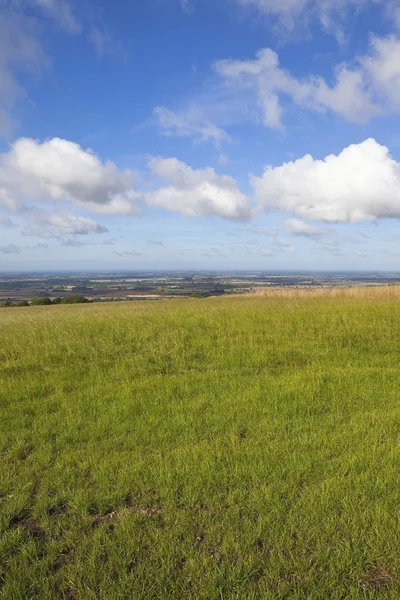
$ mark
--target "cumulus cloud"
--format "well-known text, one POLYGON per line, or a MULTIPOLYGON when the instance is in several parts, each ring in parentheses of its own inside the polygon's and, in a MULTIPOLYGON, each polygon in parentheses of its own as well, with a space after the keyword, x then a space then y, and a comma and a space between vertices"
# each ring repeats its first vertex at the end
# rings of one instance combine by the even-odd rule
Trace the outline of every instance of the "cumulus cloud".
MULTIPOLYGON (((164 179, 169 184, 151 192, 139 192, 132 189, 133 171, 119 169, 110 161, 103 162, 91 150, 83 148, 71 141, 55 138, 41 142, 27 138, 21 138, 14 143, 6 153, 0 155, 0 205, 12 212, 28 211, 39 202, 44 202, 62 205, 68 202, 93 213, 104 214, 135 214, 139 211, 138 202, 196 217, 216 215, 230 219, 247 219, 250 215, 250 205, 248 200, 240 191, 234 179, 228 176, 219 175, 211 168, 195 170, 175 158, 151 158, 148 165, 153 177, 164 179)), ((56 213, 60 222, 45 220, 37 216, 30 219, 41 222, 31 224, 30 230, 47 232, 57 230, 61 234, 69 234, 80 225, 77 221, 66 223, 65 213, 56 213)), ((91 232, 95 232, 94 226, 92 221, 91 232)))
POLYGON ((275 255, 273 251, 269 249, 263 249, 262 248, 261 253, 263 256, 272 257, 275 255))
POLYGON ((5 254, 17 254, 21 253, 21 249, 17 246, 13 244, 9 244, 9 245, 0 247, 0 253, 5 254))
POLYGON ((166 181, 168 185, 146 195, 145 200, 150 205, 178 212, 184 215, 192 217, 203 217, 215 215, 230 219, 248 219, 251 213, 249 201, 240 191, 235 180, 229 176, 217 174, 214 169, 210 168, 195 170, 175 158, 164 159, 159 157, 150 159, 149 166, 153 174, 166 181))
POLYGON ((62 235, 60 236, 71 235, 87 235, 93 233, 104 233, 108 232, 107 228, 99 224, 92 219, 87 217, 78 216, 69 212, 57 212, 50 214, 43 213, 34 211, 30 216, 29 222, 23 234, 46 238, 62 235))
POLYGON ((333 222, 354 222, 371 221, 381 218, 400 218, 400 165, 391 156, 388 149, 371 138, 361 143, 349 146, 338 155, 329 155, 323 160, 315 160, 310 154, 293 162, 289 162, 277 167, 267 167, 261 177, 251 177, 258 205, 268 210, 276 209, 294 213, 301 217, 318 221, 333 222))
POLYGON ((328 229, 319 228, 312 225, 308 224, 301 220, 294 218, 286 220, 284 224, 287 231, 296 236, 302 236, 317 239, 325 236, 329 233, 328 229))
POLYGON ((222 141, 230 142, 231 138, 224 130, 218 127, 205 118, 197 108, 192 106, 180 113, 174 112, 165 107, 160 106, 155 108, 153 112, 164 135, 168 136, 187 137, 191 137, 200 142, 212 142, 218 147, 222 141))
POLYGON ((18 210, 25 201, 47 199, 54 202, 68 201, 92 211, 106 214, 133 213, 138 211, 134 204, 136 196, 132 189, 132 172, 119 170, 114 163, 108 161, 103 163, 91 150, 84 150, 76 143, 58 138, 54 138, 41 143, 33 139, 21 138, 14 143, 8 152, 0 156, 0 203, 10 210, 18 210))

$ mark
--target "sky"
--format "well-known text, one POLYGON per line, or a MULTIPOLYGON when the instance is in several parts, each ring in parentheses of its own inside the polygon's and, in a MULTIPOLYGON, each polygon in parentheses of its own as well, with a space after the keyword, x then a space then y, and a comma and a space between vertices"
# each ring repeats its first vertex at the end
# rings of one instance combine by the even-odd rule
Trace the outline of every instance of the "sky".
POLYGON ((400 271, 400 0, 0 0, 0 271, 111 270, 335 270, 400 271))

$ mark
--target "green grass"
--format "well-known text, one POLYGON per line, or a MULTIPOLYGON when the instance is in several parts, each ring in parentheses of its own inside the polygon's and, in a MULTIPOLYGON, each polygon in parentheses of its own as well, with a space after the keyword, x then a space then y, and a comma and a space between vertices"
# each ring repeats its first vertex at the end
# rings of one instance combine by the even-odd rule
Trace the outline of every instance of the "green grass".
POLYGON ((316 599, 400 598, 400 303, 396 294, 338 293, 196 300, 1 309, 0 320, 0 598, 15 600, 316 599))

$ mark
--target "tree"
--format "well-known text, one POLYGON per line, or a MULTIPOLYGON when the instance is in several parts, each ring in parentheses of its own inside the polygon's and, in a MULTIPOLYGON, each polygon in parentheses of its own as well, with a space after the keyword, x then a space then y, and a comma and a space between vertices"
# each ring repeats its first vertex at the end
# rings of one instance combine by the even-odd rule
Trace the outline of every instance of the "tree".
POLYGON ((52 303, 51 299, 47 297, 40 297, 36 298, 33 298, 31 302, 32 305, 34 306, 47 305, 51 305, 52 303))
POLYGON ((61 303, 64 304, 69 304, 86 303, 90 302, 88 299, 83 296, 79 295, 75 295, 71 296, 62 298, 61 303))
POLYGON ((9 307, 13 306, 12 302, 9 299, 5 299, 7 300, 3 300, 0 304, 0 307, 9 307))

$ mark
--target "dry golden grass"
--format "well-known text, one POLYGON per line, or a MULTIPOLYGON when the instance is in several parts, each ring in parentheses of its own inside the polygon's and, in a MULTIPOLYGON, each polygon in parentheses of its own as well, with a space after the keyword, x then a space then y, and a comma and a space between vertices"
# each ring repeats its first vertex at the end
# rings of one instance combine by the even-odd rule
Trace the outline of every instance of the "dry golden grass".
POLYGON ((377 286, 341 287, 323 287, 319 288, 307 287, 298 287, 294 288, 280 287, 269 287, 261 288, 249 295, 253 297, 280 298, 330 298, 369 299, 393 299, 400 298, 400 285, 375 285, 377 286))

